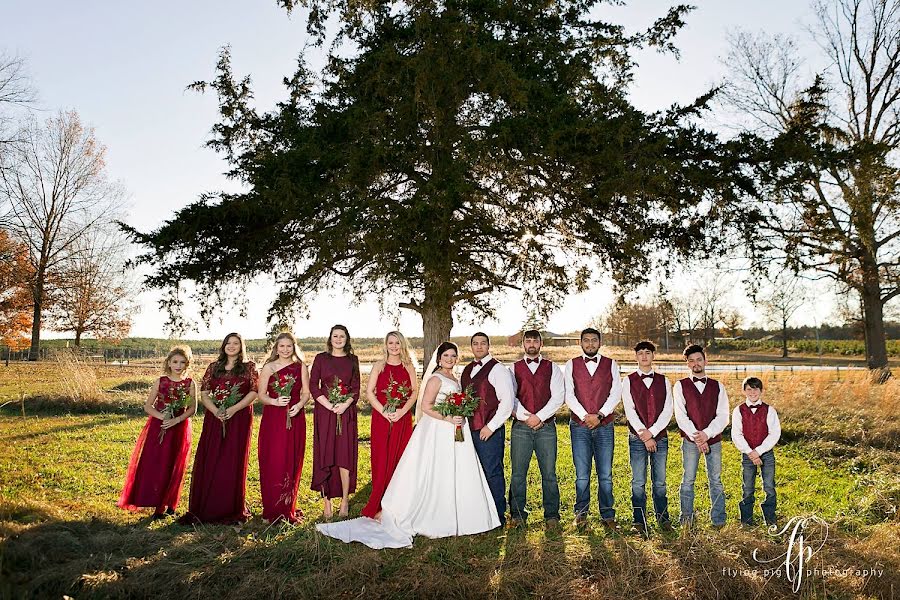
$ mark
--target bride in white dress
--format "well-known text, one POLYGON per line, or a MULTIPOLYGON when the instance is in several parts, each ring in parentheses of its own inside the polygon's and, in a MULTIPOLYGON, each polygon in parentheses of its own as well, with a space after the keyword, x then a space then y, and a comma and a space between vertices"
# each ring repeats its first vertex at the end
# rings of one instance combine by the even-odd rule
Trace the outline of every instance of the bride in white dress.
POLYGON ((498 527, 500 523, 494 502, 472 442, 470 429, 464 417, 444 417, 433 408, 461 388, 452 370, 458 361, 458 348, 451 342, 444 342, 438 349, 424 373, 422 389, 417 407, 417 424, 382 499, 381 522, 365 517, 346 521, 316 525, 321 533, 347 542, 358 541, 373 548, 390 548, 411 547, 414 535, 436 538, 480 533, 498 527), (455 442, 455 426, 462 425, 464 442, 455 442))

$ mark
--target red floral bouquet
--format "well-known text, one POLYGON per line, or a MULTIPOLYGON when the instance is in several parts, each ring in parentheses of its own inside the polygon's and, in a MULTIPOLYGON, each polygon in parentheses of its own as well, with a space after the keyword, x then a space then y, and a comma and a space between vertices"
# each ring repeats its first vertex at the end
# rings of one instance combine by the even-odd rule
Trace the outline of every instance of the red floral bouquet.
MULTIPOLYGON (((162 411, 165 420, 171 419, 180 414, 188 407, 191 401, 191 397, 187 386, 176 385, 171 388, 168 393, 168 401, 162 411)), ((159 435, 159 443, 162 444, 167 429, 161 429, 159 435)))
MULTIPOLYGON (((219 416, 224 416, 225 411, 236 404, 241 400, 240 384, 235 384, 230 387, 226 386, 218 386, 211 391, 212 400, 218 409, 219 416)), ((226 420, 221 422, 222 428, 222 437, 225 438, 226 434, 226 420)))
MULTIPOLYGON (((290 398, 292 390, 296 382, 296 378, 292 374, 287 374, 283 376, 277 373, 274 374, 274 379, 271 384, 274 392, 278 395, 279 398, 290 398)), ((286 415, 286 429, 292 429, 292 423, 290 413, 290 407, 288 404, 286 415)))
MULTIPOLYGON (((333 383, 328 392, 328 399, 332 406, 332 407, 352 400, 353 396, 348 387, 336 376, 333 383)), ((341 415, 337 415, 337 425, 336 429, 337 435, 341 435, 342 431, 341 419, 341 415)))
MULTIPOLYGON (((407 402, 411 394, 411 388, 407 385, 396 382, 391 373, 387 387, 382 392, 385 397, 385 401, 384 405, 386 413, 394 414, 398 408, 407 402)), ((392 421, 389 426, 392 427, 392 421)))
MULTIPOLYGON (((443 402, 436 403, 434 409, 444 416, 454 416, 471 417, 474 413, 480 403, 480 399, 475 394, 471 385, 465 388, 465 390, 448 395, 443 402)), ((455 441, 460 442, 464 441, 461 425, 457 425, 455 433, 455 441)))

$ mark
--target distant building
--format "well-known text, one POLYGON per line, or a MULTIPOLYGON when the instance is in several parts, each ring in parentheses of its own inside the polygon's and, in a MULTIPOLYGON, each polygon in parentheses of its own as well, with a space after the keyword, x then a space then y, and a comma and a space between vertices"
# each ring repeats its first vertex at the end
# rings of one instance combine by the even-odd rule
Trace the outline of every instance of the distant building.
MULTIPOLYGON (((560 347, 564 346, 577 345, 580 343, 580 338, 576 336, 558 334, 547 330, 541 330, 542 339, 545 346, 556 346, 560 347)), ((508 337, 507 345, 514 346, 520 346, 522 342, 523 332, 520 332, 508 337)))

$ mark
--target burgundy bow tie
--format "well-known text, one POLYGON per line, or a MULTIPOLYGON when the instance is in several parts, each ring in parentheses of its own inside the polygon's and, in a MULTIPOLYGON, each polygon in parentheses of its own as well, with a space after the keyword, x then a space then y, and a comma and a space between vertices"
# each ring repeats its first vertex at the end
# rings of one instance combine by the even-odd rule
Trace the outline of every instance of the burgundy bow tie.
POLYGON ((482 366, 482 362, 480 360, 476 360, 475 362, 474 360, 472 364, 475 366, 482 366))
POLYGON ((641 374, 640 377, 643 378, 650 378, 650 379, 654 378, 654 374, 652 373, 648 374, 641 374))
POLYGON ((592 362, 597 362, 597 357, 595 356, 593 357, 584 357, 584 361, 585 363, 592 362))
POLYGON ((707 382, 707 378, 705 377, 702 378, 692 377, 693 382, 701 382, 705 384, 707 382))
POLYGON ((541 358, 526 358, 526 363, 538 363, 540 359, 541 358))

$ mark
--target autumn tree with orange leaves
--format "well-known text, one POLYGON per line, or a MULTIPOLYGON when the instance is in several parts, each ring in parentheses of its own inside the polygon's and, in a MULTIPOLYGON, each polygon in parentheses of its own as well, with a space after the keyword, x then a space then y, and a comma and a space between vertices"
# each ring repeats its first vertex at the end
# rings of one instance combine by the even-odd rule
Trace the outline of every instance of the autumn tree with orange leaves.
POLYGON ((29 345, 28 334, 31 324, 31 295, 27 286, 30 270, 26 247, 15 242, 6 231, 0 228, 0 343, 14 350, 25 348, 29 345))

